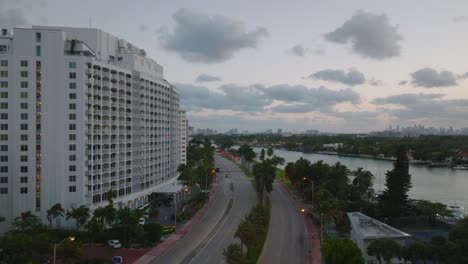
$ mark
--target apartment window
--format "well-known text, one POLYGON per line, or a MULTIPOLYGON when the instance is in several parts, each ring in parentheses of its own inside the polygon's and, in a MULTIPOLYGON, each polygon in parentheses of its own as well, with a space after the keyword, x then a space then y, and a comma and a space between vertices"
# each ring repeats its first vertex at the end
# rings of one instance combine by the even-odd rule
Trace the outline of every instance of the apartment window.
POLYGON ((28 61, 26 60, 21 60, 20 62, 20 66, 23 67, 28 67, 28 61))
POLYGON ((21 109, 28 109, 28 103, 21 103, 20 106, 21 109))
POLYGON ((20 139, 22 141, 27 141, 28 139, 28 135, 26 134, 21 134, 20 139))
POLYGON ((70 72, 69 74, 69 78, 72 79, 76 79, 76 72, 70 72))
POLYGON ((76 145, 69 145, 69 151, 76 151, 76 145))
POLYGON ((0 109, 8 109, 8 104, 9 103, 4 102, 0 103, 0 109))
POLYGON ((0 66, 5 67, 9 66, 8 65, 8 60, 0 60, 0 66))
POLYGON ((27 194, 28 192, 28 188, 26 187, 21 187, 20 189, 20 193, 23 194, 27 194))
POLYGON ((20 130, 28 130, 28 125, 26 124, 20 124, 20 130))
POLYGON ((75 141, 76 139, 76 134, 70 134, 69 137, 70 142, 71 141, 75 141))
POLYGON ((8 145, 0 145, 0 151, 8 151, 8 145))
POLYGON ((20 148, 21 151, 28 151, 28 145, 21 145, 20 148))
POLYGON ((72 103, 70 104, 69 105, 69 109, 71 110, 75 110, 76 108, 76 104, 72 103))
POLYGON ((21 88, 28 88, 28 82, 21 82, 20 85, 21 88))
POLYGON ((0 156, 0 162, 8 162, 8 156, 0 156))
POLYGON ((6 81, 1 81, 0 83, 0 87, 3 88, 8 88, 8 82, 6 81))
POLYGON ((21 91, 20 96, 22 99, 27 99, 28 97, 28 93, 26 92, 22 92, 21 91))
POLYGON ((73 83, 69 83, 69 88, 72 89, 76 89, 76 83, 72 82, 73 83))
POLYGON ((0 77, 8 77, 8 71, 0 71, 0 77))
POLYGON ((8 130, 8 124, 0 124, 0 130, 8 130))
POLYGON ((21 77, 27 78, 28 76, 28 71, 21 71, 20 74, 21 77))
POLYGON ((69 99, 73 100, 76 99, 76 93, 70 93, 69 95, 69 99))
POLYGON ((69 192, 76 192, 76 186, 69 186, 69 192))
POLYGON ((8 178, 6 177, 0 177, 0 183, 8 183, 8 178))
POLYGON ((69 62, 69 68, 74 69, 76 68, 76 62, 69 62))
POLYGON ((7 120, 8 118, 8 114, 6 113, 1 113, 0 115, 0 119, 3 120, 7 120))
POLYGON ((8 167, 6 166, 0 166, 0 173, 8 173, 8 167))
POLYGON ((36 56, 39 57, 41 56, 41 46, 36 46, 36 56))
POLYGON ((20 117, 22 120, 27 120, 28 118, 28 113, 22 113, 21 112, 20 117))
POLYGON ((8 50, 8 46, 6 45, 0 45, 0 53, 6 53, 8 50))
POLYGON ((36 35, 36 42, 41 42, 41 33, 40 32, 36 32, 35 37, 36 35))
POLYGON ((28 171, 28 167, 26 166, 21 166, 20 168, 20 172, 25 173, 29 172, 28 171))
POLYGON ((0 194, 7 194, 8 193, 8 189, 6 188, 0 188, 0 194))
POLYGON ((76 166, 74 165, 70 165, 69 168, 70 173, 71 172, 75 172, 76 170, 76 166))
POLYGON ((76 176, 74 175, 70 175, 69 178, 69 182, 76 182, 76 176))
POLYGON ((8 98, 8 92, 0 92, 0 98, 8 98))
POLYGON ((23 162, 27 162, 28 160, 28 156, 24 155, 20 156, 20 161, 23 162))
POLYGON ((76 120, 76 114, 69 114, 69 120, 76 120))
POLYGON ((69 161, 76 161, 76 155, 69 155, 69 161))
POLYGON ((20 177, 20 182, 23 183, 27 183, 28 182, 28 178, 26 177, 20 177))
POLYGON ((76 124, 69 124, 69 130, 76 130, 76 124))

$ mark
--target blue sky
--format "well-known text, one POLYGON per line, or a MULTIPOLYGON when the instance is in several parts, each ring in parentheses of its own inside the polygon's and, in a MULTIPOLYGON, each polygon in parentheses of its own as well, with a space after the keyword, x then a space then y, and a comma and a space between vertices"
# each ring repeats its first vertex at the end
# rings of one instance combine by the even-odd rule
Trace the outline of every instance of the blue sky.
POLYGON ((25 1, 0 0, 0 25, 8 27, 38 25, 88 27, 91 20, 92 26, 126 39, 144 49, 165 68, 165 76, 181 90, 182 108, 187 109, 191 124, 197 127, 210 127, 223 131, 234 128, 262 131, 269 128, 296 131, 311 129, 334 132, 364 132, 382 129, 390 125, 412 125, 468 127, 468 94, 467 90, 468 78, 468 1, 288 1, 158 1, 74 1, 52 0, 25 1))

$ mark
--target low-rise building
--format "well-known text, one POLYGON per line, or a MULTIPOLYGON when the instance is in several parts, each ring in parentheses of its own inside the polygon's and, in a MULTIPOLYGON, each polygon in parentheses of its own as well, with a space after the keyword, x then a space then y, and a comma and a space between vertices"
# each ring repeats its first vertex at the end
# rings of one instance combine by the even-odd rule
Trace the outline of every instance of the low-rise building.
MULTIPOLYGON (((400 246, 404 246, 407 239, 412 236, 408 234, 390 226, 377 220, 367 216, 359 212, 349 212, 347 214, 351 224, 351 229, 350 236, 352 241, 354 241, 361 250, 365 260, 366 264, 375 264, 379 263, 376 257, 367 255, 367 248, 372 241, 380 239, 391 239, 397 242, 400 246)), ((390 263, 404 263, 401 259, 396 258, 390 263)))

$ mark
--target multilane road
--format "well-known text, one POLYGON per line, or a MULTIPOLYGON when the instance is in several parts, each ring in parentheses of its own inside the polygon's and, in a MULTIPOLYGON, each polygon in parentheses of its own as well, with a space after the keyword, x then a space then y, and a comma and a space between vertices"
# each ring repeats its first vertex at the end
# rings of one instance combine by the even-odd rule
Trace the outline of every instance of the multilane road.
POLYGON ((309 263, 309 249, 310 249, 306 226, 300 212, 291 198, 283 186, 275 182, 273 187, 273 191, 270 195, 271 205, 271 224, 270 235, 266 244, 265 258, 263 259, 263 263, 267 264, 274 263, 302 263, 300 264, 309 263))
POLYGON ((219 178, 220 182, 218 188, 212 207, 208 209, 205 215, 197 225, 172 247, 160 257, 151 263, 224 263, 223 251, 230 243, 237 242, 234 238, 234 234, 239 224, 245 217, 250 210, 256 203, 256 194, 250 181, 240 170, 235 164, 216 155, 215 158, 216 167, 220 168, 219 178))

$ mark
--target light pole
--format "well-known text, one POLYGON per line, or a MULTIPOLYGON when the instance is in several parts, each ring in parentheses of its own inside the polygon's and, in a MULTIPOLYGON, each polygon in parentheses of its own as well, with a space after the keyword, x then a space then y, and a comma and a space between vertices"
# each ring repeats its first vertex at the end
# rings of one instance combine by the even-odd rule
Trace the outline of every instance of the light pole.
POLYGON ((64 239, 58 243, 56 243, 54 244, 53 259, 53 264, 57 263, 56 262, 56 250, 58 245, 60 245, 67 240, 72 241, 76 240, 75 239, 75 237, 68 237, 64 239))
POLYGON ((311 199, 312 208, 314 208, 314 181, 307 178, 308 177, 303 177, 303 180, 306 180, 310 182, 311 184, 311 194, 312 192, 311 196, 312 200, 311 199))
POLYGON ((320 224, 320 243, 322 246, 323 242, 323 213, 321 213, 320 224))
POLYGON ((174 233, 176 229, 176 227, 177 221, 176 223, 177 215, 177 192, 175 192, 174 195, 174 233))

